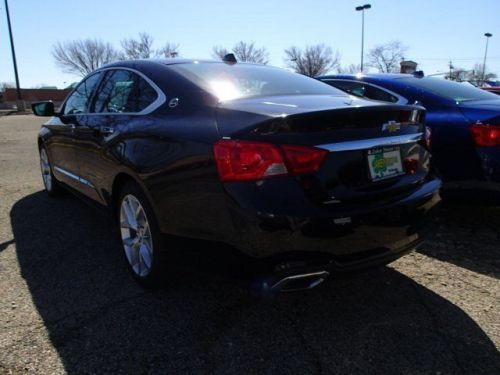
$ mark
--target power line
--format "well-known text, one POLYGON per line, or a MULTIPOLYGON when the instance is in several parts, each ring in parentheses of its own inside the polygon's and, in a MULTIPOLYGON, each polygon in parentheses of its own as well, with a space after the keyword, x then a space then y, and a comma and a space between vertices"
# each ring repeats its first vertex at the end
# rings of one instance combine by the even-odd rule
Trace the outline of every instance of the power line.
MULTIPOLYGON (((427 58, 411 57, 415 60, 426 60, 445 61, 449 61, 450 59, 450 57, 444 58, 427 58)), ((475 61, 483 59, 480 57, 476 57, 474 58, 451 58, 451 60, 456 61, 475 61)), ((493 57, 488 57, 488 60, 492 59, 496 60, 500 60, 500 56, 491 56, 493 57)))

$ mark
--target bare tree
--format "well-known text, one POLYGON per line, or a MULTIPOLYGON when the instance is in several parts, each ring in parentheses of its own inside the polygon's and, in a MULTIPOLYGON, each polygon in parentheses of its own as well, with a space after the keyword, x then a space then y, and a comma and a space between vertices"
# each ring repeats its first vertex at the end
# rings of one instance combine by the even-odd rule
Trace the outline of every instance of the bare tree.
POLYGON ((138 39, 130 38, 121 40, 122 51, 121 56, 124 59, 137 59, 150 58, 157 53, 153 50, 153 42, 154 40, 152 36, 144 32, 140 33, 138 39))
POLYGON ((469 73, 467 70, 459 67, 455 67, 451 66, 450 67, 449 73, 444 76, 444 78, 450 80, 460 82, 466 80, 469 73))
POLYGON ((400 72, 400 63, 404 58, 404 54, 408 48, 399 41, 393 41, 388 43, 375 46, 374 48, 369 51, 368 56, 368 61, 370 66, 377 68, 379 72, 387 73, 396 72, 400 72))
POLYGON ((293 69, 297 72, 308 76, 313 77, 324 74, 339 67, 340 63, 340 56, 338 52, 333 53, 331 48, 326 46, 323 44, 314 45, 308 46, 303 50, 297 47, 293 46, 285 50, 285 59, 288 67, 293 69))
POLYGON ((250 62, 264 64, 268 64, 269 60, 269 54, 266 48, 264 47, 259 48, 255 46, 255 42, 247 42, 241 41, 234 45, 231 51, 228 51, 227 49, 220 46, 213 46, 212 53, 215 58, 222 58, 229 53, 233 53, 238 61, 246 62, 250 62))
POLYGON ((14 83, 8 82, 0 82, 0 103, 3 103, 3 95, 6 89, 9 88, 13 88, 15 87, 14 83))
POLYGON ((167 58, 174 58, 179 56, 179 46, 180 45, 168 42, 158 50, 157 49, 156 55, 159 56, 163 56, 167 58))
POLYGON ((137 39, 131 38, 122 40, 121 44, 123 51, 120 55, 123 59, 144 59, 152 57, 168 57, 166 58, 177 57, 179 54, 179 45, 168 42, 162 47, 156 50, 153 47, 154 38, 150 35, 144 32, 139 34, 139 38, 137 39))
POLYGON ((63 43, 58 43, 53 46, 52 54, 57 64, 64 72, 84 76, 88 74, 101 66, 119 59, 119 55, 111 44, 97 39, 85 39, 83 40, 76 40, 63 43))
POLYGON ((11 82, 0 82, 0 92, 4 92, 6 88, 15 88, 15 84, 11 82))
POLYGON ((473 83, 477 86, 481 86, 485 83, 483 82, 486 81, 497 78, 497 75, 495 73, 488 71, 487 66, 484 70, 484 79, 483 76, 483 64, 479 63, 476 63, 471 71, 470 70, 466 76, 467 80, 473 83))
POLYGON ((214 46, 212 49, 212 56, 216 59, 221 59, 230 52, 225 48, 220 46, 214 46))
POLYGON ((360 64, 350 64, 346 66, 339 66, 337 70, 339 72, 337 73, 346 74, 353 74, 361 72, 361 68, 360 64))
POLYGON ((259 48, 255 46, 255 42, 246 43, 248 42, 239 41, 233 48, 233 52, 239 61, 266 64, 269 62, 269 55, 266 48, 264 47, 259 48))

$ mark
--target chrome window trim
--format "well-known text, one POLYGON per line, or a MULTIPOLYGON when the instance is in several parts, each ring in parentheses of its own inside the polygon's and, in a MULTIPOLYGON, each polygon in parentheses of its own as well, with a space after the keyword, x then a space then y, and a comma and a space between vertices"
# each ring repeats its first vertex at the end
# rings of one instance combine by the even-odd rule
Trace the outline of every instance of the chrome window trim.
MULTIPOLYGON (((138 75, 146 81, 156 92, 158 96, 151 104, 139 112, 98 112, 100 113, 92 112, 81 113, 65 114, 61 115, 68 116, 78 116, 111 115, 115 116, 120 115, 134 116, 141 115, 145 115, 149 114, 158 108, 166 102, 167 97, 163 92, 151 79, 141 72, 135 69, 130 68, 126 67, 111 67, 107 68, 98 69, 90 75, 88 77, 101 72, 105 72, 111 70, 125 70, 130 71, 138 75)), ((93 93, 93 98, 95 98, 95 95, 99 93, 97 91, 93 93)), ((71 95, 71 93, 68 97, 68 100, 71 95)), ((80 82, 77 87, 82 83, 80 82)), ((65 105, 67 100, 66 100, 64 104, 65 105)))
MULTIPOLYGON (((360 80, 354 79, 348 79, 342 78, 344 79, 329 78, 331 79, 322 79, 323 82, 341 81, 344 82, 353 82, 365 84, 381 90, 386 92, 391 95, 399 99, 398 100, 398 101, 394 103, 380 100, 372 99, 366 97, 362 97, 363 99, 374 100, 379 102, 397 104, 407 104, 409 103, 408 99, 407 99, 399 94, 380 86, 372 83, 360 80)), ((336 88, 343 91, 343 90, 337 87, 334 88, 336 88)), ((354 95, 349 93, 347 94, 351 95, 356 96, 354 95)), ((361 97, 355 96, 359 98, 361 97)))
POLYGON ((87 180, 77 175, 62 168, 58 166, 54 166, 54 169, 62 174, 67 176, 91 188, 95 188, 93 184, 87 180))
POLYGON ((382 147, 399 145, 404 144, 415 143, 422 139, 423 133, 417 133, 385 137, 375 138, 359 140, 325 144, 314 146, 331 152, 348 151, 361 150, 382 147))

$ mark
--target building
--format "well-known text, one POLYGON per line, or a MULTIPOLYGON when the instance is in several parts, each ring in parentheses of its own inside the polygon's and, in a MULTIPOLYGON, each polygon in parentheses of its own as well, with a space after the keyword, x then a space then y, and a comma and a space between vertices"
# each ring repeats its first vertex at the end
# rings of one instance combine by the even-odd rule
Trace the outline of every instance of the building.
POLYGON ((415 62, 410 60, 400 61, 400 71, 401 73, 414 74, 417 70, 418 63, 415 62))
MULTIPOLYGON (((50 100, 53 101, 56 108, 60 106, 67 96, 71 91, 71 89, 63 89, 45 88, 40 89, 21 89, 21 95, 24 102, 27 108, 30 108, 32 102, 42 101, 46 101, 50 100)), ((1 97, 0 98, 0 102, 3 108, 7 109, 12 108, 17 105, 17 90, 14 88, 6 88, 1 97)))

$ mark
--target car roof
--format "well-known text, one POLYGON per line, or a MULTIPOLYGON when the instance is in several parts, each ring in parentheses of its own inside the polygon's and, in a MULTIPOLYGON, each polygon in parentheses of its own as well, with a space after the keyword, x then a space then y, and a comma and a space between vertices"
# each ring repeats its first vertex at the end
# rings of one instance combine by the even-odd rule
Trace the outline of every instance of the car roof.
MULTIPOLYGON (((123 60, 107 64, 98 69, 104 69, 112 67, 132 67, 158 65, 170 65, 200 63, 225 63, 221 60, 209 59, 203 59, 171 58, 151 58, 147 59, 123 60)), ((238 62, 235 64, 256 65, 264 65, 262 64, 246 62, 238 62)))
POLYGON ((389 80, 405 78, 412 78, 419 79, 412 74, 390 73, 358 73, 356 74, 340 74, 328 75, 317 77, 319 79, 340 79, 361 80, 364 78, 380 80, 389 80))

